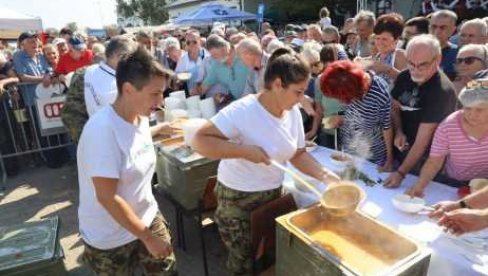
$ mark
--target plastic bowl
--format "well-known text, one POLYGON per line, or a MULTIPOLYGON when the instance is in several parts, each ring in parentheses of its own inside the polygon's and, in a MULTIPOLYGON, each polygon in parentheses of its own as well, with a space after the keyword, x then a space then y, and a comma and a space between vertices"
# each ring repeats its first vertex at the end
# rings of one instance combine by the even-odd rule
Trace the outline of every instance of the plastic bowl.
POLYGON ((306 151, 310 153, 311 152, 315 150, 318 146, 315 142, 311 141, 306 141, 306 143, 305 147, 306 151))
POLYGON ((404 194, 398 194, 392 198, 392 202, 395 207, 399 210, 408 213, 416 213, 420 211, 425 208, 425 200, 421 198, 417 197, 412 197, 408 195, 404 194))
POLYGON ((339 166, 345 166, 352 163, 353 161, 352 157, 350 155, 343 153, 339 153, 335 152, 337 153, 333 153, 330 155, 330 159, 333 164, 339 166))

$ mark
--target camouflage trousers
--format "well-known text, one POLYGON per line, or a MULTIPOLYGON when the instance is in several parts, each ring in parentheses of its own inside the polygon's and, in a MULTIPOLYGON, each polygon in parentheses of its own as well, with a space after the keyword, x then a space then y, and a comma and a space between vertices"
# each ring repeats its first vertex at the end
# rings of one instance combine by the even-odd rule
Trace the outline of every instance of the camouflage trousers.
POLYGON ((218 183, 215 190, 218 203, 215 215, 215 220, 217 224, 221 238, 228 250, 229 255, 227 262, 227 269, 233 275, 252 275, 253 255, 251 247, 250 215, 252 210, 273 199, 279 198, 281 192, 281 188, 266 191, 254 192, 245 192, 234 190, 218 183))
MULTIPOLYGON (((143 242, 139 240, 135 241, 113 249, 105 250, 97 249, 89 245, 84 242, 85 248, 82 257, 83 262, 90 266, 96 275, 105 276, 119 275, 124 276, 144 274, 145 275, 177 275, 176 270, 176 262, 174 253, 164 259, 156 259, 148 252, 143 242)), ((161 238, 170 243, 171 239, 169 229, 165 220, 161 213, 158 212, 150 227, 153 235, 161 238)))

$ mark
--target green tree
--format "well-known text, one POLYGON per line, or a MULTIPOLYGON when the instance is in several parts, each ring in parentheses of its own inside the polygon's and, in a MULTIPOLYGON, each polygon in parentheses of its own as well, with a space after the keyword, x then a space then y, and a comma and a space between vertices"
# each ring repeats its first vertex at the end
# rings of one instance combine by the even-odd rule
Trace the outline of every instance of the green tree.
POLYGON ((168 13, 166 7, 166 0, 116 0, 117 4, 116 9, 119 17, 129 17, 136 16, 143 20, 146 25, 157 25, 162 24, 167 21, 168 17, 168 13))

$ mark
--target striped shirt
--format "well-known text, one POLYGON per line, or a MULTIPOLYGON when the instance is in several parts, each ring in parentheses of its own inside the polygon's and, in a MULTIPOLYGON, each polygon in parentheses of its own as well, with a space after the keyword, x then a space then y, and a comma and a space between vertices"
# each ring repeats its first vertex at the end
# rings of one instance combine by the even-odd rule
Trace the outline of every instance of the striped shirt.
POLYGON ((445 167, 446 172, 449 177, 462 181, 468 181, 475 178, 488 178, 488 134, 478 140, 468 135, 462 127, 463 111, 459 110, 450 115, 440 124, 435 133, 432 146, 431 147, 430 156, 435 157, 447 157, 445 167))
POLYGON ((391 128, 391 100, 387 83, 380 77, 371 73, 372 81, 368 93, 362 98, 353 102, 345 107, 344 116, 344 123, 341 128, 341 140, 345 150, 351 154, 365 158, 379 165, 383 165, 386 159, 386 146, 383 137, 383 130, 391 128))

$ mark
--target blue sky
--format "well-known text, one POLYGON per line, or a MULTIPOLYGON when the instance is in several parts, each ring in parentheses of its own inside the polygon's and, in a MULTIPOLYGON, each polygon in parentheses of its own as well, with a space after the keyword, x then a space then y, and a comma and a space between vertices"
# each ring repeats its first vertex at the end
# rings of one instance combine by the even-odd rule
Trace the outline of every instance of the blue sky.
POLYGON ((105 25, 115 24, 117 20, 115 10, 116 4, 116 0, 0 0, 0 7, 6 7, 21 13, 42 18, 43 28, 54 27, 58 29, 64 26, 69 22, 75 22, 84 27, 99 28, 105 25))

